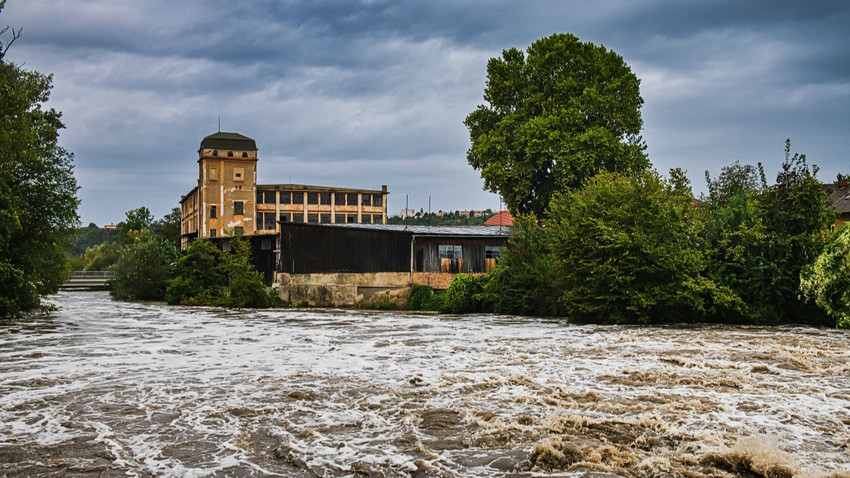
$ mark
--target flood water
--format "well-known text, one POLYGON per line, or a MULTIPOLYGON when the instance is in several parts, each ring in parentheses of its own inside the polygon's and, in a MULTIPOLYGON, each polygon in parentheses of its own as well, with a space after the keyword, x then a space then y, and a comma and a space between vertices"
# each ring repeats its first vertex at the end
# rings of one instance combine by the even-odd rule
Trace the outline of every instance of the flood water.
POLYGON ((317 310, 236 311, 113 302, 101 292, 63 292, 53 298, 60 310, 43 317, 0 323, 0 476, 132 476, 445 477, 850 476, 850 336, 847 332, 810 328, 573 326, 558 321, 500 316, 446 316, 385 312, 317 310))

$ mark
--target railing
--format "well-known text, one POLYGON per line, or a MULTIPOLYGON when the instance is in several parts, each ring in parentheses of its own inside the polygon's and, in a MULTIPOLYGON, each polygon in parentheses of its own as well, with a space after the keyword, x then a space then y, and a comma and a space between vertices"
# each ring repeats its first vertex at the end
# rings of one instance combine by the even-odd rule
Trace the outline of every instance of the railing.
POLYGON ((113 271, 73 271, 68 281, 67 281, 60 287, 65 290, 74 289, 102 290, 110 288, 107 283, 114 275, 113 271))
POLYGON ((114 277, 114 271, 71 271, 71 278, 110 278, 114 277))

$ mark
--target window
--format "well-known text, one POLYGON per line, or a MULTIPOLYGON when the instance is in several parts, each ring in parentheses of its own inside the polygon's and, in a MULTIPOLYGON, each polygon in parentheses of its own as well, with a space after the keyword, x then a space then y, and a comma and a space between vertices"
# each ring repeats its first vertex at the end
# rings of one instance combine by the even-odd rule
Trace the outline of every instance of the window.
POLYGON ((234 168, 234 180, 239 181, 243 180, 244 178, 244 168, 234 168))
POLYGON ((232 157, 234 156, 232 151, 228 151, 227 155, 228 157, 232 157))
POLYGON ((290 222, 291 220, 291 215, 288 213, 281 213, 279 217, 279 221, 282 222, 290 222))
POLYGON ((373 218, 372 222, 375 224, 383 224, 383 215, 374 215, 373 218))
POLYGON ((320 222, 324 224, 328 224, 331 223, 331 214, 321 214, 320 217, 320 222))
POLYGON ((303 213, 293 213, 292 216, 292 222, 297 223, 304 223, 304 217, 303 213))
POLYGON ((261 250, 271 250, 272 246, 271 247, 271 242, 272 242, 270 238, 265 238, 261 240, 261 250))
POLYGON ((360 217, 362 218, 361 222, 365 224, 371 224, 371 215, 365 214, 364 214, 360 217))
POLYGON ((292 204, 303 204, 303 198, 304 200, 303 193, 301 192, 296 192, 292 193, 292 204))
POLYGON ((442 259, 462 259, 462 246, 456 245, 439 245, 439 257, 442 259))
POLYGON ((212 152, 212 156, 218 156, 218 152, 219 151, 215 150, 212 152))
POLYGON ((335 193, 334 201, 335 205, 345 205, 345 201, 346 195, 343 193, 335 193))
POLYGON ((256 228, 259 229, 260 229, 262 224, 263 224, 263 213, 261 212, 257 212, 256 215, 256 228))
POLYGON ((362 194, 361 197, 361 202, 363 206, 371 206, 371 197, 373 197, 369 194, 362 194))
POLYGON ((307 223, 310 224, 318 224, 318 214, 313 213, 309 213, 307 216, 307 223))
POLYGON ((275 212, 268 212, 264 214, 263 228, 266 230, 276 230, 275 212))
POLYGON ((238 226, 234 228, 234 231, 236 235, 241 235, 245 232, 244 231, 243 227, 238 226))
POLYGON ((307 203, 310 204, 318 204, 319 202, 319 196, 317 192, 308 192, 307 195, 307 203))
POLYGON ((258 204, 275 204, 275 191, 259 191, 258 189, 257 194, 257 200, 256 200, 258 204))
POLYGON ((345 223, 345 220, 346 218, 344 214, 336 214, 334 218, 334 222, 338 224, 345 223))
POLYGON ((357 215, 355 214, 350 214, 346 216, 348 217, 347 218, 346 222, 349 223, 357 223, 357 215))
POLYGON ((218 180, 218 169, 216 168, 210 168, 209 171, 209 179, 214 181, 217 180, 218 180))
POLYGON ((377 194, 373 196, 372 204, 376 207, 382 207, 383 205, 383 196, 377 194))
POLYGON ((234 215, 243 215, 244 213, 244 206, 242 201, 235 201, 234 204, 234 215))
POLYGON ((485 246, 485 259, 498 259, 502 257, 502 248, 498 246, 485 246))
POLYGON ((331 203, 331 193, 326 192, 320 194, 320 204, 325 205, 330 205, 331 203))
POLYGON ((347 196, 347 205, 351 205, 354 206, 358 205, 357 193, 348 193, 347 196))
POLYGON ((210 209, 209 216, 211 218, 217 218, 217 205, 210 205, 210 209))
POLYGON ((248 157, 248 153, 246 152, 242 152, 241 156, 242 158, 246 158, 248 157))
POLYGON ((217 237, 217 230, 215 229, 210 229, 210 237, 215 238, 213 237, 217 237))
POLYGON ((281 192, 279 195, 281 205, 282 204, 291 204, 292 200, 292 193, 288 192, 281 192))

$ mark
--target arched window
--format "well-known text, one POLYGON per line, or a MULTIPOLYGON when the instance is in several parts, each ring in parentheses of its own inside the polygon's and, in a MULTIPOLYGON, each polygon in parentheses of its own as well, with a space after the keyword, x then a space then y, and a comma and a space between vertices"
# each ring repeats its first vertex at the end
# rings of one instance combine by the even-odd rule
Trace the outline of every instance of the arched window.
POLYGON ((214 150, 212 154, 212 156, 218 156, 218 151, 216 150, 214 150))
POLYGON ((242 158, 246 158, 248 157, 248 153, 246 152, 242 152, 242 158))
POLYGON ((233 157, 233 153, 232 151, 228 151, 227 156, 229 157, 233 157))

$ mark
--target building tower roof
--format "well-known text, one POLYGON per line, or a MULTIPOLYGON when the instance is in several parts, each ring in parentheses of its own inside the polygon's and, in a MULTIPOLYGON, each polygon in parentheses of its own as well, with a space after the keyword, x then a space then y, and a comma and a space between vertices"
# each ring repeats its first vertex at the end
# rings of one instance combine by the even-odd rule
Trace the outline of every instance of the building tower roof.
POLYGON ((201 141, 200 148, 219 149, 248 150, 258 150, 255 140, 241 134, 232 132, 217 132, 206 137, 201 141))

